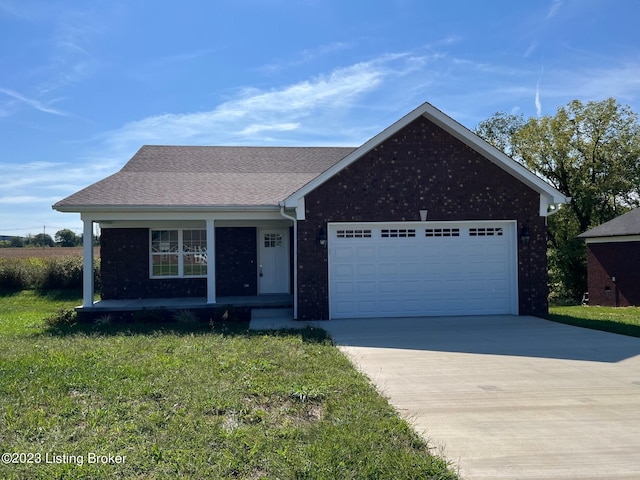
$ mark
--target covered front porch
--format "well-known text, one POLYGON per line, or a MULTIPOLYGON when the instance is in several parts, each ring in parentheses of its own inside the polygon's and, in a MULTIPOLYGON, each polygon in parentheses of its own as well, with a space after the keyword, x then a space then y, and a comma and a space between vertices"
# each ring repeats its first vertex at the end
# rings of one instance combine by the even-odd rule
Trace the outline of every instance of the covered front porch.
POLYGON ((101 268, 100 301, 95 301, 96 292, 93 281, 93 249, 85 248, 83 305, 76 310, 88 314, 149 310, 212 310, 230 306, 246 309, 273 308, 295 308, 295 222, 283 212, 262 211, 227 214, 218 213, 215 219, 199 213, 161 213, 128 214, 125 219, 116 214, 82 215, 85 226, 85 238, 91 238, 96 222, 101 227, 101 268))

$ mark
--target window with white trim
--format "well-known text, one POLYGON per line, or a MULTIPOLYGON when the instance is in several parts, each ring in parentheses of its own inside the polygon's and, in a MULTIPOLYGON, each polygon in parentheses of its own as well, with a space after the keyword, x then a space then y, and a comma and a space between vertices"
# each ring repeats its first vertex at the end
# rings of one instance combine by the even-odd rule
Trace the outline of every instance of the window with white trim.
POLYGON ((469 228, 469 235, 473 237, 482 236, 503 236, 503 227, 479 227, 477 228, 469 228))
POLYGON ((381 229, 381 238, 410 238, 416 236, 415 229, 381 229))
POLYGON ((337 230, 336 234, 337 238, 372 238, 372 233, 371 229, 347 229, 345 230, 337 230))
POLYGON ((425 228, 425 237, 460 237, 460 228, 425 228))
POLYGON ((206 230, 184 229, 151 229, 150 234, 150 278, 160 278, 203 277, 207 275, 207 255, 206 230))
POLYGON ((264 233, 264 248, 275 248, 283 246, 283 238, 282 234, 278 233, 264 233))

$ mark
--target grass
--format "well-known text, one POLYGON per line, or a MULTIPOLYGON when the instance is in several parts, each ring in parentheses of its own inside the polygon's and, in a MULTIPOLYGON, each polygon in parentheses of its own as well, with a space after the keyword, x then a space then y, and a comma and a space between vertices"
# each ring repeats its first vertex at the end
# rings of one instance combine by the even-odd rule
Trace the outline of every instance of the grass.
POLYGON ((93 478, 338 479, 413 478, 456 479, 444 460, 430 454, 429 446, 411 429, 319 329, 278 332, 249 332, 243 324, 209 326, 182 320, 160 326, 143 323, 118 324, 110 320, 60 329, 47 327, 44 318, 79 303, 81 296, 55 292, 45 295, 24 291, 0 296, 0 453, 32 454, 17 458, 41 463, 0 464, 0 478, 93 478), (97 453, 112 463, 88 463, 97 453))
POLYGON ((613 307, 591 306, 551 306, 549 319, 557 322, 631 336, 640 337, 640 307, 613 307))

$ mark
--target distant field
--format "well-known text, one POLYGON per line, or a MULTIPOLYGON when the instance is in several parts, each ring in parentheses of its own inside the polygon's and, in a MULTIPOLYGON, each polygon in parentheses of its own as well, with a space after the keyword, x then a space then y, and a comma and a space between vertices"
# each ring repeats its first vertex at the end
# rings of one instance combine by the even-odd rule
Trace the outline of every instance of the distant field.
MULTIPOLYGON (((0 248, 0 258, 50 258, 55 257, 82 256, 82 247, 52 247, 50 248, 0 248)), ((94 257, 99 259, 100 251, 100 247, 94 247, 94 257)))

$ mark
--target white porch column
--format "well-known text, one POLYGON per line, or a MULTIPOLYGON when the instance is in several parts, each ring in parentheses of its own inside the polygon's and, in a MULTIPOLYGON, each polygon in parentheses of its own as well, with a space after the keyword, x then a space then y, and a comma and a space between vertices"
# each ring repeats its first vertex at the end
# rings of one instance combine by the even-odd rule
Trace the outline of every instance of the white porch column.
POLYGON ((212 219, 207 219, 206 224, 207 259, 207 304, 216 304, 216 287, 215 264, 215 221, 212 219))
POLYGON ((93 219, 83 219, 83 301, 83 307, 90 307, 93 305, 94 293, 94 280, 93 233, 93 219))

